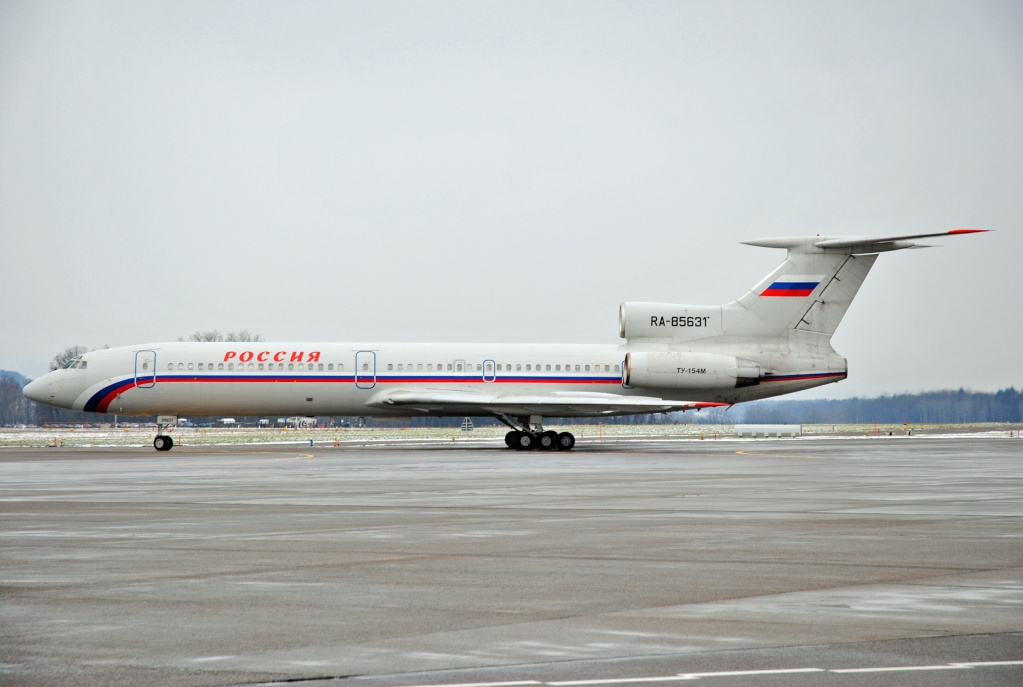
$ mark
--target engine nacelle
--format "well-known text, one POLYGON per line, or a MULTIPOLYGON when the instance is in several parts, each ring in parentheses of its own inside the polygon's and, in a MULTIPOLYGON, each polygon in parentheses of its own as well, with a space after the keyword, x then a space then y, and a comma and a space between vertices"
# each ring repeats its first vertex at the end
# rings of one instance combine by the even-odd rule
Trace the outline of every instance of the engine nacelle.
POLYGON ((626 355, 623 376, 623 384, 630 386, 664 389, 732 389, 758 384, 763 374, 759 363, 752 360, 719 354, 687 352, 631 352, 626 355))

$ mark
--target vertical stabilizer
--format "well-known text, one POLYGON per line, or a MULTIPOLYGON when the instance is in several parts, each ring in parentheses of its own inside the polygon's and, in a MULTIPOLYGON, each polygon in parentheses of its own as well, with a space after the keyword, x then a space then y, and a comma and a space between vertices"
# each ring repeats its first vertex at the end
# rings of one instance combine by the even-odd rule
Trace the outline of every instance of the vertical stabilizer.
POLYGON ((847 237, 776 238, 744 242, 748 245, 787 249, 786 260, 776 269, 740 299, 723 307, 723 333, 729 335, 763 337, 782 336, 788 329, 832 336, 877 258, 878 253, 901 249, 927 247, 914 243, 912 239, 965 234, 980 233, 986 230, 959 229, 937 234, 925 234, 877 238, 847 237))
POLYGON ((806 240, 805 245, 789 246, 786 260, 741 298, 726 306, 725 333, 729 335, 750 336, 782 336, 786 330, 796 329, 828 335, 833 334, 875 261, 877 254, 854 255, 844 251, 821 249, 813 246, 813 240, 806 240))

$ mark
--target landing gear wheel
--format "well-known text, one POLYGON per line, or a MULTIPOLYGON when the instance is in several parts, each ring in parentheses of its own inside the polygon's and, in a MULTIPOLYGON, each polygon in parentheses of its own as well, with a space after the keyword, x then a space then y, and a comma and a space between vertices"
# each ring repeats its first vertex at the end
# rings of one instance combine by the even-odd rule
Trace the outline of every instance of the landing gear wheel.
POLYGON ((545 431, 537 437, 538 448, 545 450, 556 449, 558 436, 557 432, 551 431, 545 431))
POLYGON ((574 435, 568 432, 563 432, 557 435, 557 448, 560 450, 571 450, 575 444, 575 439, 574 435))
POLYGON ((506 433, 505 439, 506 445, 510 448, 517 448, 518 434, 521 432, 514 430, 506 433))
POLYGON ((173 446, 173 440, 171 437, 163 435, 159 435, 154 438, 153 445, 157 451, 169 451, 173 446))
POLYGON ((535 447, 537 442, 535 436, 527 432, 517 432, 518 435, 516 439, 516 448, 522 450, 529 450, 535 447))

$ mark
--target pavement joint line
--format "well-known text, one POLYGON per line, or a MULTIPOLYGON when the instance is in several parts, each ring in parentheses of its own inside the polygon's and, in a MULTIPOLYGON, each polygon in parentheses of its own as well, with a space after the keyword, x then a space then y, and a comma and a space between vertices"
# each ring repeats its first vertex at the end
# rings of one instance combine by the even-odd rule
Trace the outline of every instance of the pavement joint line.
POLYGON ((1001 661, 979 662, 958 662, 949 665, 960 665, 972 667, 1004 666, 1009 665, 1023 665, 1023 660, 1017 660, 1013 661, 1001 661))
POLYGON ((943 664, 939 665, 909 666, 874 667, 868 668, 838 669, 832 669, 828 672, 841 674, 860 673, 901 672, 918 671, 944 670, 967 669, 972 669, 973 666, 965 664, 943 664))
POLYGON ((510 687, 522 685, 537 685, 545 683, 534 680, 524 680, 520 681, 479 682, 473 683, 458 683, 438 685, 414 685, 405 687, 510 687))
POLYGON ((581 685, 623 684, 654 682, 661 682, 676 681, 693 678, 685 677, 678 675, 672 675, 670 676, 628 678, 616 678, 562 681, 555 681, 543 683, 552 687, 568 687, 581 685))
POLYGON ((402 687, 511 687, 525 685, 547 685, 551 687, 572 687, 588 685, 623 684, 693 680, 704 678, 786 674, 817 673, 825 672, 839 674, 969 669, 975 668, 1023 665, 1023 659, 1014 661, 962 662, 935 665, 871 667, 861 668, 829 669, 812 667, 785 669, 773 669, 692 673, 679 673, 674 675, 664 676, 610 678, 561 681, 545 681, 533 680, 467 683, 445 683, 414 685, 406 685, 402 687))
POLYGON ((789 669, 769 669, 757 670, 735 671, 723 671, 704 673, 687 673, 679 674, 679 677, 683 677, 689 679, 708 677, 740 676, 759 675, 784 674, 819 672, 825 672, 825 669, 810 667, 805 668, 789 669))

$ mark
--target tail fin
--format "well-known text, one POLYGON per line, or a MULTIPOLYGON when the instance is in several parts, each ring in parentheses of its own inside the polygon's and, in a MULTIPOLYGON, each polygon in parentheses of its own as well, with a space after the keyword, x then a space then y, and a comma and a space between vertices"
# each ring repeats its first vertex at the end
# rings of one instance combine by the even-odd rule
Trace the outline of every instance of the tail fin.
POLYGON ((797 330, 832 336, 880 252, 925 247, 914 243, 911 239, 981 232, 986 230, 962 229, 943 233, 881 238, 844 237, 780 238, 743 242, 747 245, 788 249, 786 260, 776 269, 740 299, 723 307, 723 334, 742 336, 780 336, 787 330, 797 330))

